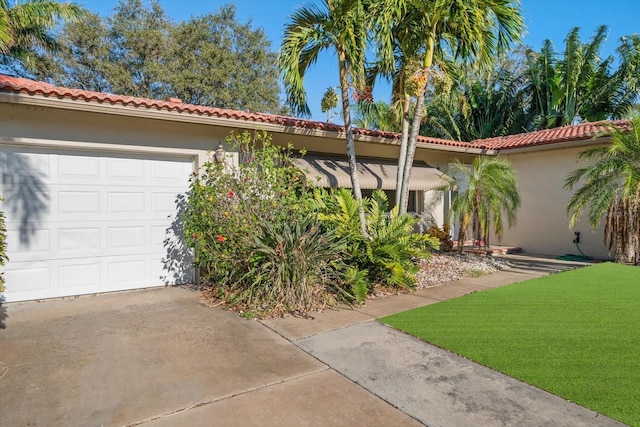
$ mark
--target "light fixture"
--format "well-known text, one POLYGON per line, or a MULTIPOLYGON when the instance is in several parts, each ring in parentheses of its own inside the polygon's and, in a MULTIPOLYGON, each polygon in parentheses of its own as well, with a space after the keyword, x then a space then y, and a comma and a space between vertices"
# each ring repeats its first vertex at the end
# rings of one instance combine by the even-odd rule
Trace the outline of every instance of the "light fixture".
POLYGON ((214 157, 216 162, 219 163, 223 163, 225 159, 226 154, 223 145, 219 143, 214 153, 214 157))

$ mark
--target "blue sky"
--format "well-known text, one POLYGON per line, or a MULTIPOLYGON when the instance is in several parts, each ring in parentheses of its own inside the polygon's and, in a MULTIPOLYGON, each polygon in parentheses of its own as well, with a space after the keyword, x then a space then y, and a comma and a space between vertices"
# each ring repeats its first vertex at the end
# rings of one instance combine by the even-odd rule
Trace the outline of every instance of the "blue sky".
MULTIPOLYGON (((571 28, 577 26, 581 28, 581 40, 587 41, 598 25, 604 24, 610 27, 609 37, 602 54, 612 54, 621 36, 640 32, 640 0, 520 0, 527 29, 524 43, 538 50, 545 39, 552 40, 557 50, 562 52, 564 39, 571 28)), ((235 3, 238 18, 242 23, 252 19, 253 26, 263 28, 272 43, 273 50, 277 50, 280 44, 283 30, 290 16, 297 8, 311 2, 296 0, 228 0, 163 0, 159 2, 173 20, 184 20, 190 17, 218 11, 222 5, 235 3)), ((326 116, 320 110, 320 99, 328 86, 337 86, 337 63, 334 55, 324 54, 309 72, 305 80, 308 96, 308 101, 314 120, 325 120, 326 116)), ((118 0, 74 0, 90 10, 106 16, 111 14, 114 7, 118 4, 118 0)), ((383 86, 373 94, 377 98, 387 99, 388 93, 383 86)))

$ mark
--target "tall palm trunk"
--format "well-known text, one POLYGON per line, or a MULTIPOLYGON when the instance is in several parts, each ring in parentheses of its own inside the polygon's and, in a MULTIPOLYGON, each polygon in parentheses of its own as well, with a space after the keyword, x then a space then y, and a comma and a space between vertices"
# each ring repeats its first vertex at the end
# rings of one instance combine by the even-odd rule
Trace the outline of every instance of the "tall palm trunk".
MULTIPOLYGON (((408 139, 409 135, 409 129, 410 125, 409 116, 411 101, 410 95, 405 94, 402 106, 402 125, 401 142, 398 161, 397 176, 397 189, 395 197, 395 202, 396 206, 401 206, 401 188, 399 188, 399 184, 403 182, 404 173, 404 169, 406 161, 408 139)), ((401 213, 405 213, 407 211, 402 212, 402 208, 400 208, 401 213)))
POLYGON ((424 116, 424 106, 425 94, 428 81, 430 68, 433 63, 433 59, 435 44, 435 28, 431 28, 433 29, 427 37, 427 52, 426 50, 423 66, 423 71, 426 75, 427 79, 424 84, 419 90, 411 128, 406 149, 406 156, 401 184, 400 191, 400 213, 407 213, 409 190, 409 185, 416 146, 420 128, 421 122, 424 116))
POLYGON ((368 237, 365 214, 364 208, 362 204, 362 195, 357 167, 355 145, 352 128, 348 90, 348 72, 344 52, 339 52, 339 70, 341 93, 343 115, 346 137, 347 154, 354 196, 358 204, 358 208, 361 230, 363 236, 368 237))

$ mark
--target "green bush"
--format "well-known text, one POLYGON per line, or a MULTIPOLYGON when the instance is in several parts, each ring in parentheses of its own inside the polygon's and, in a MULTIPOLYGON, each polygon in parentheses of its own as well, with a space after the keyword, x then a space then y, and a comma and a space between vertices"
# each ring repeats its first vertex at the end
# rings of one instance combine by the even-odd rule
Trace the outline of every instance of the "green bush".
POLYGON ((338 272, 342 270, 342 260, 346 241, 322 230, 314 213, 290 225, 286 222, 268 223, 261 226, 261 232, 256 238, 252 269, 248 274, 248 286, 242 288, 234 298, 244 301, 248 310, 259 310, 267 315, 288 313, 303 314, 320 307, 335 305, 338 299, 349 301, 353 299, 354 292, 339 285, 344 282, 338 272))
POLYGON ((351 302, 356 294, 347 278, 341 275, 345 241, 319 227, 314 213, 310 216, 312 193, 304 184, 302 172, 291 164, 290 149, 272 146, 266 133, 244 133, 237 135, 232 133, 227 142, 234 145, 245 161, 234 167, 211 161, 204 164, 200 171, 191 177, 187 207, 183 216, 186 242, 195 250, 195 267, 199 269, 202 284, 209 290, 209 294, 224 301, 231 308, 241 310, 247 316, 263 317, 291 313, 302 314, 313 309, 335 304, 339 300, 351 302))
POLYGON ((363 199, 366 213, 368 237, 363 236, 360 231, 358 215, 358 204, 350 190, 338 189, 331 192, 316 191, 313 207, 317 210, 319 218, 327 230, 334 232, 338 237, 346 239, 348 243, 348 253, 345 264, 355 267, 360 271, 365 272, 369 292, 377 285, 386 287, 415 288, 416 282, 416 274, 419 270, 417 260, 430 258, 432 249, 438 249, 438 240, 427 235, 413 232, 418 220, 410 215, 399 215, 397 207, 388 212, 389 205, 386 194, 381 190, 374 191, 372 197, 363 199))
POLYGON ((221 300, 229 307, 237 310, 247 317, 269 317, 287 314, 304 315, 308 312, 343 302, 350 303, 363 301, 376 286, 414 288, 418 269, 417 260, 429 258, 431 248, 437 247, 437 240, 413 231, 417 220, 409 215, 399 215, 396 208, 389 213, 385 192, 378 191, 365 200, 368 236, 363 236, 360 230, 357 204, 350 190, 342 189, 330 192, 319 188, 307 187, 301 171, 292 165, 290 150, 272 146, 266 133, 230 134, 227 142, 234 145, 243 161, 236 166, 210 161, 191 177, 188 201, 183 218, 186 241, 195 251, 194 261, 207 295, 221 300))
POLYGON ((301 172, 292 166, 287 166, 288 150, 272 146, 266 134, 245 132, 239 135, 231 134, 226 140, 244 155, 246 162, 234 167, 213 161, 204 164, 198 174, 194 173, 191 179, 187 207, 183 216, 186 242, 195 249, 195 264, 204 280, 223 286, 231 286, 243 278, 252 265, 251 259, 254 251, 255 236, 260 233, 263 224, 287 221, 296 222, 305 215, 304 201, 307 191, 303 185, 301 172), (259 143, 263 148, 257 149, 259 143))

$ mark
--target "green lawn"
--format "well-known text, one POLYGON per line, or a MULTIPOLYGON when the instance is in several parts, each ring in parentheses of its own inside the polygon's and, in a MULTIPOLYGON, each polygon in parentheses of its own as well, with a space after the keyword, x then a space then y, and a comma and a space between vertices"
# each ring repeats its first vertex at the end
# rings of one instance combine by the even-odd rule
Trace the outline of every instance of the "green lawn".
POLYGON ((475 293, 451 300, 383 318, 382 322, 516 378, 630 425, 640 426, 640 267, 605 263, 508 286, 475 293))

